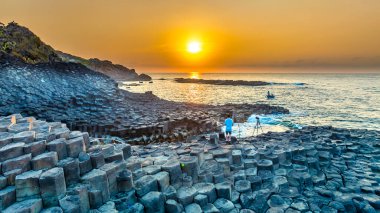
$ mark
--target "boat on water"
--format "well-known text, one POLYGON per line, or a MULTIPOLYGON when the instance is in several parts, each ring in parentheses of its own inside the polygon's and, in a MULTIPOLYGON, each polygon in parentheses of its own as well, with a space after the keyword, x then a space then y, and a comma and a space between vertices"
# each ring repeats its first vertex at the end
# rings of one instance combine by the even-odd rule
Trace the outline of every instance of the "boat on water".
POLYGON ((266 96, 268 100, 269 99, 274 99, 275 97, 276 96, 272 93, 271 93, 268 91, 266 96))

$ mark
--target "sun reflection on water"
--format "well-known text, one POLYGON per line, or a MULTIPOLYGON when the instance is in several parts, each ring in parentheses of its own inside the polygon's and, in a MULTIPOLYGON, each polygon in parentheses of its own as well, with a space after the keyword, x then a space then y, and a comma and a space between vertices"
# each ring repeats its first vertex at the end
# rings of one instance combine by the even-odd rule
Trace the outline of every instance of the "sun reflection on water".
POLYGON ((190 78, 193 79, 199 79, 200 77, 200 76, 199 72, 191 72, 190 74, 190 78))

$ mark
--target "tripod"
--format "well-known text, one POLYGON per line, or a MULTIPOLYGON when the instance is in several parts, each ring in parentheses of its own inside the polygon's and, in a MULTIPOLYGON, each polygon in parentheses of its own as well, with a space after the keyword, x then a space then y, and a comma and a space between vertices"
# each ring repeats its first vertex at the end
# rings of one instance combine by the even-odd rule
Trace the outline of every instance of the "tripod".
POLYGON ((258 136, 259 133, 259 128, 263 134, 263 131, 260 121, 259 117, 256 117, 256 125, 254 126, 253 135, 255 135, 255 131, 258 136))

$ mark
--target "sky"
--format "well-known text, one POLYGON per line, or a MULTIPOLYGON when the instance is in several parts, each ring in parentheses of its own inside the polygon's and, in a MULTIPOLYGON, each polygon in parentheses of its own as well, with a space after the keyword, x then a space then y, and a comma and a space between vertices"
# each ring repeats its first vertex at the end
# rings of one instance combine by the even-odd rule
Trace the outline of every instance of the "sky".
POLYGON ((13 21, 29 28, 45 42, 58 50, 86 58, 95 58, 106 59, 138 70, 157 71, 207 70, 214 71, 226 70, 285 69, 306 69, 331 70, 335 69, 358 70, 380 70, 380 0, 198 0, 67 0, 63 1, 41 0, 0 0, 0 22, 6 23, 13 21), (201 51, 197 53, 187 52, 187 45, 193 41, 201 43, 201 51))

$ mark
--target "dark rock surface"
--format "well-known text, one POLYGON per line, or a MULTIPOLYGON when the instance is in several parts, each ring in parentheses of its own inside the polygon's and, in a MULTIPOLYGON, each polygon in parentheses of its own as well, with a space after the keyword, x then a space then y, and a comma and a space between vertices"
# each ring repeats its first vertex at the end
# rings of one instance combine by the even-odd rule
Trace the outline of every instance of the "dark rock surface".
POLYGON ((32 116, 50 121, 60 121, 66 123, 69 129, 74 130, 87 131, 93 136, 111 135, 126 138, 133 138, 140 137, 137 141, 146 142, 170 138, 174 140, 185 138, 189 135, 196 133, 215 129, 217 120, 223 118, 222 113, 229 110, 236 111, 241 116, 248 116, 253 113, 288 113, 287 109, 265 105, 229 105, 224 107, 179 103, 162 100, 150 93, 144 94, 136 94, 119 89, 115 81, 105 75, 91 70, 79 64, 71 63, 54 63, 30 65, 16 59, 12 61, 8 58, 0 64, 0 111, 0 115, 7 115, 15 113, 32 116))
MULTIPOLYGON (((85 144, 86 133, 75 131, 61 131, 67 125, 56 122, 47 122, 17 115, 0 117, 0 123, 5 124, 0 133, 7 135, 8 144, 2 144, 0 149, 16 144, 39 146, 37 140, 62 140, 68 147, 70 138, 78 138, 84 148, 78 156, 73 157, 65 156, 56 164, 52 164, 47 168, 26 166, 24 157, 26 153, 12 152, 0 162, 5 170, 0 172, 0 212, 37 212, 42 209, 48 211, 86 212, 91 209, 101 212, 201 212, 375 212, 380 210, 379 177, 378 163, 380 150, 380 132, 354 129, 343 129, 326 126, 312 127, 278 133, 268 133, 239 141, 234 144, 227 144, 220 138, 218 144, 212 143, 202 136, 197 136, 190 142, 171 142, 153 143, 148 145, 108 144, 100 143, 96 138, 88 138, 92 143, 85 144), (78 163, 100 155, 109 160, 98 167, 89 168, 80 172, 78 163), (32 131, 36 137, 26 137, 19 143, 20 135, 29 135, 32 131), (33 128, 29 129, 21 128, 24 124, 33 128), (122 158, 109 158, 118 154, 122 158)), ((37 160, 51 152, 44 146, 43 153, 32 159, 37 160)))

